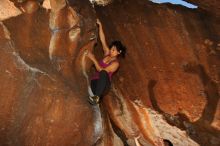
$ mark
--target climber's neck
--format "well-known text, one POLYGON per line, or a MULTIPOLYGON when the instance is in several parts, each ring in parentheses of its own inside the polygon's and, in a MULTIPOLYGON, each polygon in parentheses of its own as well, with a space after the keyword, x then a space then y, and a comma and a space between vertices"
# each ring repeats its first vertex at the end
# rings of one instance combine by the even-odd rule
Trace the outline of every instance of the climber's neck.
POLYGON ((118 58, 115 56, 111 56, 111 55, 110 53, 109 58, 112 60, 114 60, 118 58))
POLYGON ((114 60, 118 58, 116 57, 111 57, 110 55, 111 60, 114 60))

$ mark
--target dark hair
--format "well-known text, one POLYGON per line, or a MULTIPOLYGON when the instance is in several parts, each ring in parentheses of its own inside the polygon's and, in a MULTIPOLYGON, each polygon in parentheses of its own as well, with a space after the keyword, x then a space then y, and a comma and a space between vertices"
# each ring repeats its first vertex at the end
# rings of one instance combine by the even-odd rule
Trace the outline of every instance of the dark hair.
POLYGON ((164 144, 167 144, 169 146, 173 146, 173 144, 167 139, 165 139, 163 140, 164 144))
POLYGON ((114 41, 110 44, 109 48, 112 48, 114 45, 119 53, 120 52, 119 56, 120 56, 124 58, 126 53, 126 47, 119 41, 114 41))

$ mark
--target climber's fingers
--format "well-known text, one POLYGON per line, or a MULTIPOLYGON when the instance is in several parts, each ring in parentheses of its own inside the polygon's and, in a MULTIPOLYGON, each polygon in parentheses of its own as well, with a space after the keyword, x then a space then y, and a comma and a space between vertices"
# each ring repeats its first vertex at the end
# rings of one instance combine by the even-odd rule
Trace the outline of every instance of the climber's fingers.
POLYGON ((88 54, 89 50, 85 50, 84 53, 86 56, 88 54))
POLYGON ((99 19, 97 19, 96 22, 98 25, 101 25, 101 23, 99 19))
POLYGON ((139 139, 141 136, 142 135, 137 135, 139 136, 135 137, 135 139, 139 139))
POLYGON ((138 140, 140 137, 139 135, 138 137, 137 137, 133 140, 135 140, 135 145, 137 146, 141 146, 138 140))

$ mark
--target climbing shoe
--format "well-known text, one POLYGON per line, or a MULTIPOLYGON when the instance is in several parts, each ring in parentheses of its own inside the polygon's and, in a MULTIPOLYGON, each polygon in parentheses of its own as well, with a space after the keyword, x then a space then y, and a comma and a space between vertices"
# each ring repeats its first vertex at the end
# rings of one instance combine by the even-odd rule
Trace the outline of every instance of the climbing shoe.
POLYGON ((95 95, 96 96, 89 96, 89 99, 88 100, 90 104, 94 105, 99 103, 100 97, 95 95))

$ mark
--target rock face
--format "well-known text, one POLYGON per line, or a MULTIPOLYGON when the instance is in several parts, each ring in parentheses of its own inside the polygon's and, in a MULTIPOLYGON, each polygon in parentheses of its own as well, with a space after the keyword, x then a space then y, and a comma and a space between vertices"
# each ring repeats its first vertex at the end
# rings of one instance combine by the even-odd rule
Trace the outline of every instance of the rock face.
POLYGON ((61 6, 54 1, 51 12, 41 8, 39 3, 35 1, 27 1, 21 5, 20 9, 24 9, 23 14, 16 17, 10 18, 1 22, 0 31, 0 48, 1 64, 0 62, 1 71, 0 76, 2 84, 0 87, 0 105, 1 109, 0 116, 0 145, 8 145, 12 146, 17 145, 54 145, 93 145, 99 137, 100 127, 100 117, 95 117, 99 109, 91 107, 86 101, 87 91, 86 79, 82 76, 82 68, 79 64, 84 50, 88 48, 92 49, 94 42, 89 38, 93 37, 95 22, 94 11, 89 2, 85 1, 78 3, 69 3, 61 6), (79 8, 75 9, 69 5, 79 8), (78 32, 80 29, 80 35, 78 32))
MULTIPOLYGON (((220 144, 219 132, 220 128, 219 77, 220 64, 219 60, 220 30, 219 19, 202 14, 198 11, 170 5, 159 5, 143 0, 134 1, 130 0, 122 1, 118 0, 107 6, 94 8, 87 0, 74 1, 58 0, 43 1, 27 0, 13 0, 9 1, 3 0, 5 4, 16 13, 5 17, 0 22, 0 77, 1 84, 0 89, 0 144, 7 146, 19 146, 48 145, 55 146, 66 145, 88 146, 93 145, 102 146, 143 145, 163 145, 161 139, 169 139, 174 145, 183 146, 189 146, 204 145, 215 146, 220 144), (121 61, 120 69, 114 77, 111 90, 104 98, 100 106, 92 106, 87 103, 88 90, 87 73, 90 73, 91 63, 85 58, 84 53, 87 49, 92 50, 100 57, 101 47, 97 36, 96 17, 100 18, 108 41, 121 40, 127 47, 127 57, 121 61), (92 47, 98 42, 97 48, 92 47), (16 7, 12 6, 12 1, 16 7), (51 8, 49 10, 42 7, 51 8)), ((0 11, 5 12, 8 7, 3 7, 0 11)))
POLYGON ((3 0, 1 1, 0 10, 0 21, 1 21, 8 18, 22 14, 21 13, 21 11, 17 8, 15 7, 13 3, 7 0, 3 0))
POLYGON ((220 1, 216 0, 185 0, 185 1, 196 4, 197 5, 202 9, 204 9, 209 12, 218 17, 220 17, 220 1))
POLYGON ((112 2, 114 0, 90 0, 90 1, 92 4, 104 6, 112 2))

